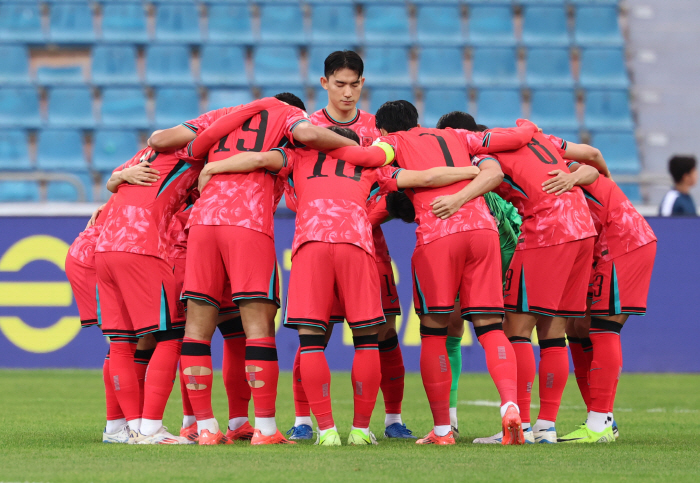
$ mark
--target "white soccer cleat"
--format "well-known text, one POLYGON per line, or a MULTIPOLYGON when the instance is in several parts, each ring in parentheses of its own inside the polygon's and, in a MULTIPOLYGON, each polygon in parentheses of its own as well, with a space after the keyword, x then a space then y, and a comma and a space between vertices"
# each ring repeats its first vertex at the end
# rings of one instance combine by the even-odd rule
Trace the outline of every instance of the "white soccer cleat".
POLYGON ((129 443, 129 430, 128 425, 124 425, 121 429, 113 433, 107 433, 105 429, 103 432, 102 443, 112 443, 125 444, 129 443))
POLYGON ((474 445, 475 444, 502 444, 503 434, 504 433, 500 432, 490 437, 478 438, 477 438, 473 440, 474 445))
POLYGON ((532 429, 532 427, 523 430, 523 432, 526 445, 527 444, 534 444, 535 442, 534 433, 532 429))
POLYGON ((146 436, 140 433, 132 439, 130 434, 130 444, 165 444, 172 445, 191 444, 195 444, 195 442, 183 437, 173 435, 167 431, 166 427, 162 426, 155 434, 146 436))
POLYGON ((557 443, 557 435, 556 430, 554 426, 550 427, 550 428, 539 431, 534 431, 534 442, 539 443, 550 444, 557 443))

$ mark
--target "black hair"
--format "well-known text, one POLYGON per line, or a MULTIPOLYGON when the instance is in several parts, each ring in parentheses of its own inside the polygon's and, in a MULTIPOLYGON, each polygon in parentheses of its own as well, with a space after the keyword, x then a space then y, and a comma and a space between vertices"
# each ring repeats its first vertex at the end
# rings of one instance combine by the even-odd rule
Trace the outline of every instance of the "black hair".
POLYGON ((386 198, 386 203, 387 211, 392 218, 396 218, 408 223, 413 223, 415 220, 415 208, 408 196, 403 192, 390 192, 386 198))
POLYGON ((465 129, 471 131, 477 131, 477 124, 473 117, 468 113, 460 111, 452 111, 442 116, 439 120, 436 126, 437 129, 453 128, 454 129, 465 129))
POLYGON ((289 92, 283 92, 273 96, 277 99, 302 110, 307 111, 304 102, 296 95, 289 92))
POLYGON ((360 139, 356 132, 348 128, 341 127, 337 126, 330 126, 326 128, 337 134, 344 137, 352 140, 360 144, 360 139))
POLYGON ((684 176, 696 168, 696 160, 695 156, 689 155, 674 155, 669 162, 669 170, 676 184, 681 182, 684 176))
POLYGON ((346 68, 357 73, 359 79, 362 77, 364 69, 364 64, 362 58, 356 52, 349 50, 345 50, 341 51, 334 51, 324 60, 324 74, 326 78, 328 78, 340 70, 346 68))
POLYGON ((405 131, 418 126, 418 112, 415 106, 406 100, 386 101, 377 111, 375 117, 375 124, 378 129, 384 129, 389 133, 400 131, 405 131))
POLYGON ((477 132, 481 132, 485 131, 489 129, 486 125, 481 124, 477 124, 476 129, 477 132))

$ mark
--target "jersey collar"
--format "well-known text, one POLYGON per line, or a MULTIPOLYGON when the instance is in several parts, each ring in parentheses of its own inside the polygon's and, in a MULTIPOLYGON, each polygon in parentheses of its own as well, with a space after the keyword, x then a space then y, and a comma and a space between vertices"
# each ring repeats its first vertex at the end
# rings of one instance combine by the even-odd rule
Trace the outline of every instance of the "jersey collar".
POLYGON ((340 122, 334 119, 328 112, 325 107, 321 111, 328 121, 338 126, 344 127, 349 126, 359 121, 360 115, 360 109, 356 107, 356 116, 349 121, 345 122, 340 122))

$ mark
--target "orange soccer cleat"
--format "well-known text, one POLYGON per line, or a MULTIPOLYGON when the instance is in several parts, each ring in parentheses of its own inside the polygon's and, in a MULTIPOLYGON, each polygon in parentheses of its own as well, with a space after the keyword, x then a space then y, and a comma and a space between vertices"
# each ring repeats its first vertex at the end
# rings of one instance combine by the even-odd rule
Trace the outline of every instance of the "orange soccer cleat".
POLYGON ((251 445, 259 445, 282 444, 296 444, 295 442, 287 440, 278 429, 275 435, 269 436, 264 436, 259 429, 255 429, 251 441, 251 445))
POLYGON ((455 445, 455 440, 452 431, 448 432, 448 434, 444 436, 437 436, 433 430, 427 435, 423 438, 417 440, 415 444, 426 444, 449 445, 455 445))
POLYGON ((506 445, 521 445, 525 443, 525 440, 523 432, 519 413, 515 406, 510 405, 507 409, 502 419, 503 436, 502 439, 501 444, 506 445))
POLYGON ((230 444, 234 442, 229 439, 220 431, 214 434, 212 434, 209 430, 203 429, 199 435, 198 441, 199 445, 209 445, 230 444))
POLYGON ((182 427, 180 431, 180 437, 183 437, 191 441, 196 442, 198 441, 198 430, 196 422, 191 425, 187 427, 182 427))
POLYGON ((251 440, 254 434, 254 430, 252 426, 246 421, 242 426, 235 430, 227 429, 226 437, 232 441, 241 440, 251 440))

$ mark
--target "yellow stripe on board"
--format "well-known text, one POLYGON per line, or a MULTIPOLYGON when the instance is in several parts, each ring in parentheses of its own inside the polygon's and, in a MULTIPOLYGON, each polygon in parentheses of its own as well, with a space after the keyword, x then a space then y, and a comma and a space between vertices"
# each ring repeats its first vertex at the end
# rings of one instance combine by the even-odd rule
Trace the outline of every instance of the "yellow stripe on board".
POLYGON ((48 306, 69 307, 72 303, 72 291, 69 283, 65 282, 0 282, 0 306, 25 307, 48 306))

